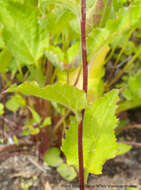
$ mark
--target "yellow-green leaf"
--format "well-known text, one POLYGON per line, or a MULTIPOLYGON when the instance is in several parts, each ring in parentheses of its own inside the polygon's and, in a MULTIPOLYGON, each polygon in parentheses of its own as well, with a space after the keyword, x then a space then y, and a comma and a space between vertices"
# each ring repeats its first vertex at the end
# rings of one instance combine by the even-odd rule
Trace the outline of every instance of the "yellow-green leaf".
POLYGON ((8 89, 8 92, 18 92, 28 96, 31 95, 46 99, 51 100, 49 101, 54 101, 63 105, 71 109, 72 111, 77 112, 78 112, 85 108, 87 104, 86 96, 84 92, 84 91, 78 89, 73 86, 68 85, 64 85, 57 83, 53 85, 47 85, 46 87, 42 88, 35 82, 28 82, 28 81, 18 86, 19 87, 14 86, 8 89))
MULTIPOLYGON (((102 167, 103 165, 107 160, 115 157, 117 152, 117 147, 116 138, 114 133, 114 129, 116 126, 117 120, 115 116, 116 104, 116 103, 118 99, 118 91, 116 90, 112 90, 112 91, 108 93, 103 97, 99 99, 91 106, 86 108, 84 119, 83 134, 83 151, 84 159, 85 179, 85 181, 88 173, 99 174, 103 173, 102 172, 102 167)), ((62 146, 61 148, 65 155, 67 160, 68 165, 73 165, 77 167, 78 169, 78 131, 77 133, 78 127, 78 123, 76 120, 72 120, 69 130, 66 131, 66 137, 67 138, 63 139, 62 146)))
POLYGON ((43 54, 45 50, 48 46, 48 34, 47 30, 44 30, 40 23, 38 18, 39 16, 39 10, 34 7, 27 4, 23 4, 9 0, 1 0, 0 3, 0 22, 4 25, 3 32, 3 38, 6 45, 6 46, 15 58, 16 58, 21 62, 28 63, 26 64, 36 63, 43 54))

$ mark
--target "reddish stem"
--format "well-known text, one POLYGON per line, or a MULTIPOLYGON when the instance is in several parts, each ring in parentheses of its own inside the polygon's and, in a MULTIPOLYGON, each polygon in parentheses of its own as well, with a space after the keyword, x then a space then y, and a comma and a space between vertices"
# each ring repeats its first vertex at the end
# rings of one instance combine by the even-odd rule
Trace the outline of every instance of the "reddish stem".
POLYGON ((132 141, 121 141, 123 142, 119 142, 121 143, 130 145, 138 147, 141 147, 141 143, 136 142, 132 141))
POLYGON ((125 130, 130 129, 136 128, 141 129, 141 124, 135 124, 133 125, 129 125, 123 128, 118 129, 114 130, 117 132, 121 132, 125 130))
POLYGON ((20 152, 15 152, 9 153, 5 155, 0 155, 0 160, 4 160, 9 158, 10 157, 16 156, 19 155, 30 155, 28 154, 33 155, 34 155, 34 154, 28 151, 22 151, 20 152))
POLYGON ((88 82, 88 68, 87 57, 86 42, 86 0, 81 0, 81 16, 82 14, 81 23, 81 40, 82 54, 83 70, 83 89, 87 94, 88 82))
MULTIPOLYGON (((5 116, 6 108, 6 94, 3 94, 3 98, 2 99, 4 108, 4 112, 3 116, 5 116)), ((5 135, 4 132, 4 128, 5 122, 6 121, 2 120, 1 129, 2 127, 2 137, 3 139, 5 135)), ((2 91, 5 90, 5 81, 2 79, 1 78, 2 82, 2 91)))
MULTIPOLYGON (((88 66, 87 59, 86 42, 86 0, 81 0, 81 43, 82 53, 83 71, 83 89, 87 95, 88 81, 88 66)), ((80 186, 80 190, 84 190, 84 175, 83 158, 83 123, 85 110, 82 110, 82 116, 80 124, 79 122, 78 131, 78 148, 79 166, 79 174, 80 186)))
POLYGON ((80 190, 84 190, 84 175, 83 160, 83 125, 84 113, 84 109, 82 112, 82 118, 80 124, 79 122, 78 131, 78 150, 79 164, 79 176, 80 190))

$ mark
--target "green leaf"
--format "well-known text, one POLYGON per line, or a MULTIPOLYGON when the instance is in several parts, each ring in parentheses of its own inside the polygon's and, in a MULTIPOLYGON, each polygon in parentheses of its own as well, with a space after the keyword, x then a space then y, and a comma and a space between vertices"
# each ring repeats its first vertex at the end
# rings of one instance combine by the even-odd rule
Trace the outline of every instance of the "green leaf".
MULTIPOLYGON (((86 108, 85 113, 84 119, 83 134, 83 151, 84 159, 85 179, 85 181, 88 173, 101 174, 102 172, 102 167, 103 165, 108 159, 113 158, 116 156, 117 148, 116 139, 114 133, 114 129, 116 126, 117 120, 114 114, 115 114, 116 107, 116 103, 118 99, 118 91, 116 90, 112 90, 112 91, 108 93, 103 97, 98 100, 91 106, 86 108)), ((78 123, 76 120, 72 120, 69 130, 66 131, 66 138, 62 140, 62 145, 61 149, 64 153, 66 157, 68 165, 75 165, 78 169, 78 139, 77 141, 78 134, 77 129, 78 131, 78 123)))
POLYGON ((63 164, 60 165, 57 169, 58 173, 65 179, 68 181, 72 181, 75 177, 76 178, 77 175, 73 167, 72 166, 68 166, 68 165, 63 163, 63 164))
POLYGON ((29 107, 28 107, 32 114, 33 119, 36 123, 40 123, 41 121, 41 117, 40 116, 33 108, 29 107))
POLYGON ((77 2, 72 0, 46 0, 48 1, 44 0, 41 0, 41 4, 45 5, 50 4, 54 4, 58 6, 60 6, 68 10, 69 10, 76 15, 79 16, 80 14, 79 10, 80 10, 77 2))
POLYGON ((28 4, 33 6, 38 5, 38 0, 27 0, 29 1, 25 0, 13 0, 13 1, 23 4, 28 4))
POLYGON ((120 0, 113 0, 113 6, 115 11, 118 11, 120 7, 121 8, 123 6, 124 2, 123 0, 122 1, 120 0))
POLYGON ((6 103, 6 108, 11 111, 16 112, 20 107, 23 108, 26 106, 26 103, 23 97, 17 94, 18 95, 12 96, 10 98, 6 103))
POLYGON ((119 143, 117 145, 117 155, 125 154, 126 153, 131 150, 132 146, 130 145, 119 143))
POLYGON ((111 3, 109 0, 105 0, 105 3, 104 8, 102 12, 102 17, 100 21, 100 25, 101 27, 106 25, 104 24, 106 23, 108 19, 113 18, 111 17, 115 16, 115 12, 113 8, 113 4, 112 0, 111 3), (109 5, 110 2, 110 6, 109 5))
POLYGON ((80 22, 79 11, 77 10, 80 10, 78 5, 77 2, 70 0, 52 0, 45 1, 43 0, 41 3, 41 7, 43 3, 43 6, 45 10, 46 10, 44 15, 48 19, 42 19, 42 21, 47 28, 51 36, 51 39, 53 43, 56 43, 56 45, 60 44, 60 40, 62 44, 62 40, 60 38, 60 34, 65 33, 67 37, 68 42, 65 43, 68 43, 70 39, 71 40, 74 40, 76 36, 79 37, 80 37, 80 32, 77 31, 80 31, 80 22), (59 38, 56 39, 56 36, 57 37, 59 38), (54 27, 55 25, 55 29, 54 27), (63 27, 63 31, 62 29, 63 27), (56 41, 57 40, 57 43, 56 41))
POLYGON ((6 106, 6 108, 11 111, 16 112, 19 108, 20 107, 18 103, 17 102, 14 97, 12 97, 7 101, 6 106))
POLYGON ((64 54, 62 50, 58 47, 55 47, 50 45, 48 49, 45 54, 50 62, 56 67, 61 68, 59 69, 63 70, 63 66, 64 54))
POLYGON ((49 101, 54 101, 63 105, 69 108, 73 111, 76 112, 80 111, 86 107, 87 103, 86 96, 84 92, 84 91, 78 89, 73 86, 68 85, 64 85, 57 83, 53 85, 47 85, 46 87, 42 88, 40 88, 38 84, 35 82, 29 82, 27 81, 17 87, 13 86, 6 91, 11 92, 18 92, 28 96, 31 95, 46 99, 51 100, 49 101))
POLYGON ((129 88, 131 92, 135 99, 136 98, 141 98, 141 72, 139 72, 133 76, 129 77, 129 81, 128 82, 129 88))
POLYGON ((33 126, 38 123, 34 118, 32 119, 31 119, 27 121, 25 126, 23 127, 24 131, 24 135, 27 135, 25 136, 30 135, 35 135, 39 134, 40 130, 40 128, 38 127, 33 126))
POLYGON ((130 100, 128 101, 132 100, 132 96, 131 91, 127 88, 122 91, 122 96, 128 100, 130 100))
POLYGON ((0 53, 0 73, 4 74, 5 73, 8 71, 8 68, 11 62, 11 59, 12 57, 10 53, 7 49, 5 49, 1 52, 0 53))
POLYGON ((40 126, 40 128, 42 128, 46 126, 51 125, 52 122, 50 117, 46 117, 43 122, 40 126))
POLYGON ((91 61, 90 66, 89 64, 89 69, 88 86, 88 99, 89 101, 93 101, 102 96, 104 92, 104 81, 102 80, 102 76, 103 78, 105 72, 104 67, 106 54, 108 53, 109 49, 108 45, 107 47, 104 48, 100 51, 97 54, 91 61))
POLYGON ((19 144, 19 140, 18 139, 14 134, 13 139, 14 143, 17 145, 19 144))
POLYGON ((141 98, 135 98, 135 99, 128 101, 129 100, 121 102, 118 107, 117 112, 118 113, 122 111, 124 111, 138 107, 140 107, 141 105, 141 98))
POLYGON ((4 107, 2 103, 0 103, 0 114, 1 116, 4 112, 4 107))
POLYGON ((2 26, 0 22, 0 49, 4 49, 5 47, 5 46, 2 36, 2 26))
POLYGON ((137 1, 132 1, 131 3, 132 5, 141 6, 141 1, 139 0, 135 0, 137 1))
POLYGON ((38 65, 32 65, 28 66, 29 72, 30 70, 30 75, 29 79, 32 80, 33 80, 37 81, 40 86, 44 86, 46 79, 46 77, 43 72, 43 68, 41 64, 36 64, 38 65))
POLYGON ((133 30, 135 28, 140 26, 141 12, 139 7, 131 6, 132 7, 127 8, 129 7, 123 7, 118 11, 120 12, 117 12, 116 18, 111 20, 111 19, 108 20, 106 24, 106 28, 113 33, 116 32, 117 34, 121 34, 121 32, 129 29, 133 30))
POLYGON ((49 166, 56 167, 63 163, 63 160, 60 156, 60 150, 58 148, 54 147, 52 148, 50 148, 45 154, 43 160, 44 158, 44 162, 46 162, 49 166))
POLYGON ((118 108, 118 112, 130 109, 137 107, 140 107, 141 105, 141 71, 139 70, 135 75, 131 76, 129 76, 128 81, 126 83, 128 84, 127 88, 125 88, 122 92, 123 97, 127 98, 125 99, 127 100, 120 103, 118 108))
MULTIPOLYGON (((70 48, 69 47, 67 53, 68 55, 68 62, 71 63, 73 61, 80 50, 80 42, 75 42, 77 43, 72 44, 70 48)), ((79 57, 78 59, 80 59, 79 57)), ((80 55, 80 54, 79 53, 79 55, 80 55)))
POLYGON ((116 32, 120 33, 120 32, 124 30, 129 29, 130 25, 129 24, 129 15, 128 8, 122 8, 118 13, 117 17, 115 18, 117 19, 110 20, 106 23, 106 27, 109 31, 116 32))
POLYGON ((140 190, 138 188, 134 187, 130 187, 125 190, 140 190))
POLYGON ((93 61, 94 57, 101 51, 103 51, 103 49, 105 49, 109 43, 109 42, 113 41, 111 40, 112 38, 109 39, 109 36, 112 36, 110 32, 110 31, 105 28, 97 28, 99 29, 95 28, 97 29, 94 28, 89 34, 87 42, 88 50, 88 60, 93 61))
POLYGON ((28 64, 35 63, 36 63, 43 54, 45 50, 48 46, 48 33, 47 31, 43 29, 38 20, 39 14, 38 10, 34 7, 19 3, 13 2, 10 0, 1 0, 0 3, 0 20, 3 24, 4 25, 3 34, 3 38, 7 47, 14 57, 16 57, 20 62, 24 62, 28 64))

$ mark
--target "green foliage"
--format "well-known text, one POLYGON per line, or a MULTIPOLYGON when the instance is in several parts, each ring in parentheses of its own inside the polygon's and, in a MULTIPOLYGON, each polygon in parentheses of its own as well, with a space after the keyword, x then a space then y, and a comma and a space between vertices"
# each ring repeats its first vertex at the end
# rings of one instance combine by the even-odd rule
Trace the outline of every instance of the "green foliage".
POLYGON ((11 55, 7 49, 5 49, 1 52, 0 53, 0 73, 3 74, 7 72, 8 70, 8 68, 10 64, 11 59, 11 55))
MULTIPOLYGON (((115 116, 114 115, 116 107, 116 103, 118 99, 117 93, 119 93, 115 90, 113 90, 103 97, 98 100, 91 106, 86 108, 85 112, 83 134, 83 149, 84 159, 85 177, 87 177, 88 173, 100 174, 102 171, 102 167, 105 161, 116 156, 117 148, 116 139, 114 133, 114 129, 116 126, 117 121, 115 116)), ((67 159, 67 163, 71 165, 75 165, 78 169, 78 158, 77 151, 78 153, 77 136, 77 129, 78 123, 76 120, 72 120, 70 127, 68 131, 66 131, 66 137, 63 141, 61 149, 64 153, 67 159)))
POLYGON ((11 96, 10 98, 6 103, 6 108, 11 111, 15 112, 20 108, 24 108, 26 105, 26 103, 24 99, 21 95, 17 94, 15 96, 11 96))
POLYGON ((130 188, 125 189, 127 190, 140 190, 138 188, 130 187, 130 188))
MULTIPOLYGON (((40 0, 41 4, 45 5, 52 4, 59 6, 61 6, 66 9, 69 10, 74 13, 74 14, 79 15, 79 10, 78 12, 79 8, 79 7, 76 1, 70 0, 46 0, 48 1, 44 0, 40 0)), ((62 12, 61 13, 62 15, 62 12)))
POLYGON ((103 81, 101 80, 104 75, 105 70, 104 72, 105 57, 108 51, 109 51, 109 47, 108 46, 101 50, 93 60, 93 62, 91 62, 91 64, 89 68, 89 72, 88 87, 88 100, 94 101, 96 99, 102 96, 104 92, 104 85, 105 85, 103 81))
POLYGON ((1 116, 4 112, 4 107, 2 103, 0 103, 0 114, 1 116))
MULTIPOLYGON (((140 190, 138 188, 134 187, 130 187, 125 190, 140 190)), ((111 190, 116 190, 112 188, 111 190)))
POLYGON ((80 111, 85 108, 87 104, 86 101, 86 97, 84 92, 72 86, 67 85, 63 85, 59 84, 49 85, 43 88, 40 88, 38 84, 35 82, 24 82, 24 83, 18 86, 11 86, 8 90, 8 92, 16 92, 21 93, 27 96, 31 95, 46 99, 51 100, 49 101, 54 101, 63 105, 69 108, 73 111, 76 112, 80 111))
POLYGON ((32 135, 36 135, 40 133, 40 129, 39 126, 35 127, 35 125, 39 125, 39 123, 37 123, 33 120, 35 119, 30 119, 30 121, 29 119, 23 127, 24 133, 25 136, 32 135))
POLYGON ((3 38, 6 45, 8 49, 11 53, 18 61, 23 62, 29 64, 36 63, 43 54, 45 50, 48 46, 48 39, 49 41, 47 30, 44 30, 44 29, 39 22, 38 17, 40 16, 39 14, 39 10, 33 7, 29 6, 25 4, 15 3, 10 0, 3 0, 1 1, 0 2, 0 20, 4 26, 3 31, 3 38), (15 39, 16 36, 16 41, 15 39))
POLYGON ((63 160, 60 156, 60 150, 58 148, 54 147, 52 148, 50 148, 45 154, 43 160, 44 158, 44 162, 48 164, 48 166, 56 167, 58 172, 62 177, 68 181, 72 181, 77 175, 76 172, 73 167, 66 164, 65 164, 63 160))
POLYGON ((32 119, 29 119, 23 127, 24 131, 24 134, 27 135, 36 135, 40 133, 41 129, 48 126, 52 124, 51 118, 49 117, 44 118, 46 119, 42 119, 40 115, 36 112, 34 108, 28 107, 28 108, 30 111, 32 115, 32 119))
POLYGON ((129 92, 131 95, 131 99, 129 98, 130 94, 127 99, 130 100, 134 98, 141 98, 141 72, 139 72, 133 76, 130 76, 128 80, 128 88, 129 92))
POLYGON ((30 180, 27 182, 23 181, 25 180, 23 178, 21 181, 21 189, 24 190, 29 190, 30 186, 31 188, 33 184, 33 182, 34 181, 30 180))
POLYGON ((32 116, 33 118, 36 123, 40 123, 41 121, 41 117, 39 115, 33 108, 29 107, 30 112, 31 110, 32 116))
POLYGON ((126 110, 141 106, 141 73, 139 70, 137 73, 132 76, 132 75, 128 77, 128 79, 126 83, 124 83, 125 88, 124 89, 122 92, 122 96, 127 100, 125 101, 123 101, 119 106, 118 111, 126 110))
POLYGON ((19 143, 19 141, 17 137, 15 136, 13 136, 13 140, 16 145, 20 144, 19 143))
POLYGON ((56 167, 62 164, 63 162, 63 160, 60 156, 60 150, 59 149, 54 147, 54 148, 49 149, 45 154, 44 157, 44 162, 46 162, 49 166, 56 167))
POLYGON ((117 152, 118 150, 117 155, 121 155, 126 153, 131 150, 132 146, 130 145, 119 143, 117 145, 117 152))
POLYGON ((49 117, 45 118, 42 124, 40 124, 40 128, 44 128, 44 127, 52 124, 51 119, 52 118, 49 117))
POLYGON ((61 164, 57 169, 58 172, 65 180, 70 181, 71 181, 75 178, 76 178, 77 175, 76 172, 72 166, 68 166, 67 164, 61 164))
POLYGON ((28 79, 30 80, 34 80, 38 82, 37 83, 41 86, 44 86, 46 79, 45 74, 44 76, 42 65, 40 64, 36 64, 38 65, 32 65, 28 66, 29 72, 30 70, 30 75, 28 79))
POLYGON ((63 69, 63 67, 61 63, 63 62, 64 55, 60 48, 59 47, 49 46, 49 48, 47 52, 46 50, 46 55, 49 61, 55 66, 61 69, 62 71, 63 69))

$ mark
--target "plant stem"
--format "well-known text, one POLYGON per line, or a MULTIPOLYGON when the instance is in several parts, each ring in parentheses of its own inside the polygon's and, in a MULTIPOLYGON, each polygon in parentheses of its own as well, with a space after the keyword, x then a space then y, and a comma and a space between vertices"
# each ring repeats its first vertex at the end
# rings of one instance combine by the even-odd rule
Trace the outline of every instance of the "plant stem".
MULTIPOLYGON (((87 95, 88 81, 88 66, 87 59, 86 42, 86 0, 81 0, 81 43, 82 53, 83 71, 83 89, 87 95)), ((82 110, 82 117, 80 122, 78 126, 78 149, 79 167, 79 174, 80 186, 80 190, 84 190, 84 175, 83 158, 83 123, 85 110, 82 110)))
POLYGON ((85 110, 83 110, 82 113, 82 117, 80 122, 78 126, 78 149, 79 165, 79 176, 80 190, 84 190, 84 174, 83 159, 83 123, 85 110))
POLYGON ((136 142, 132 141, 121 141, 120 143, 126 144, 138 147, 141 147, 141 143, 136 142))
POLYGON ((58 122, 54 128, 54 130, 52 131, 56 132, 60 126, 64 121, 66 118, 71 112, 72 111, 68 109, 64 115, 58 122))
MULTIPOLYGON (((3 118, 5 116, 6 108, 6 94, 3 94, 2 101, 3 103, 4 109, 3 118)), ((2 120, 1 129, 2 127, 2 138, 4 138, 4 130, 5 122, 6 121, 2 120)), ((2 83, 2 91, 5 90, 5 79, 4 81, 2 77, 1 79, 2 83)))
POLYGON ((81 69, 82 71, 81 67, 78 73, 75 81, 73 85, 76 86, 79 80, 81 73, 81 69))
POLYGON ((113 75, 113 74, 115 71, 117 65, 126 47, 127 47, 128 41, 130 37, 133 32, 133 29, 131 32, 130 31, 127 39, 124 43, 121 50, 120 51, 113 66, 113 68, 111 72, 108 77, 107 81, 109 82, 111 79, 113 75))
POLYGON ((107 85, 105 88, 106 93, 107 92, 113 84, 119 80, 122 75, 128 68, 135 60, 141 52, 141 48, 139 48, 139 49, 129 62, 126 64, 120 72, 120 73, 117 74, 113 80, 110 80, 112 81, 108 84, 107 85))
POLYGON ((118 130, 118 127, 115 131, 115 132, 119 132, 117 133, 130 129, 135 129, 133 128, 140 129, 141 129, 141 124, 136 124, 132 125, 129 125, 123 128, 119 128, 118 130))
POLYGON ((88 68, 87 57, 86 42, 86 0, 81 0, 81 16, 82 14, 81 19, 81 43, 82 53, 83 69, 83 89, 85 92, 86 93, 87 93, 88 83, 88 68))

